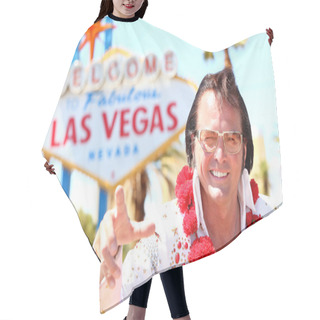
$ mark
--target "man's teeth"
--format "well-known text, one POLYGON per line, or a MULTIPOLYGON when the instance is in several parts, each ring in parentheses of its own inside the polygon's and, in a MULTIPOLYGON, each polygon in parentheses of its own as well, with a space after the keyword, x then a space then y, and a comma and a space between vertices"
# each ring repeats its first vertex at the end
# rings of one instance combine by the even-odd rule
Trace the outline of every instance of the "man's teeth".
POLYGON ((210 171, 214 176, 219 178, 227 176, 227 173, 225 173, 218 171, 210 171))

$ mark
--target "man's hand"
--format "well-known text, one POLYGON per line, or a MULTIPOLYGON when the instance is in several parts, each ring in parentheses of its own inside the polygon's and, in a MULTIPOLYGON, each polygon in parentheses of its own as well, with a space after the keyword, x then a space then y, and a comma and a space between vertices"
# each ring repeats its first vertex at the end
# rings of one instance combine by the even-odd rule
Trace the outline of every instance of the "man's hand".
POLYGON ((127 211, 127 207, 125 201, 123 186, 118 186, 115 191, 115 201, 116 205, 114 209, 107 211, 101 223, 100 237, 101 259, 101 275, 105 277, 107 283, 111 289, 115 286, 115 279, 120 277, 121 271, 115 260, 115 257, 118 251, 118 246, 130 243, 139 239, 151 236, 155 231, 155 227, 154 223, 148 223, 144 221, 140 222, 134 222, 130 220, 127 211))

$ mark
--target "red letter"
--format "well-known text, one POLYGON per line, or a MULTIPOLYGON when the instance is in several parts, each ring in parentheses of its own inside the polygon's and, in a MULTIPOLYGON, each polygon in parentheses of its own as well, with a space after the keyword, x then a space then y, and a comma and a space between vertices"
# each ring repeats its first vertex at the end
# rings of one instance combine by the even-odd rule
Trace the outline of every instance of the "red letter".
POLYGON ((76 143, 76 133, 75 124, 75 120, 74 118, 70 118, 70 119, 67 126, 66 133, 64 141, 64 146, 68 140, 71 140, 75 145, 76 143))
POLYGON ((57 147, 61 144, 59 142, 55 142, 56 125, 56 123, 57 122, 55 119, 53 122, 52 130, 51 143, 51 147, 57 147))
POLYGON ((111 126, 111 128, 109 128, 108 121, 107 122, 107 117, 106 113, 101 114, 103 115, 103 117, 104 125, 107 138, 108 140, 111 137, 117 115, 117 110, 114 114, 111 126))
POLYGON ((134 56, 127 61, 127 74, 129 78, 133 78, 138 75, 139 68, 137 60, 134 56))
POLYGON ((80 87, 81 83, 82 73, 82 68, 79 66, 77 67, 73 70, 73 74, 72 83, 74 87, 80 87))
POLYGON ((175 69, 175 65, 174 54, 172 51, 167 51, 169 52, 166 52, 164 57, 165 59, 165 71, 170 73, 171 72, 175 69))
POLYGON ((162 130, 163 132, 163 124, 161 115, 160 106, 158 105, 156 105, 154 109, 153 114, 151 126, 150 133, 152 133, 154 129, 154 128, 159 127, 161 132, 162 130))
POLYGON ((148 74, 152 74, 156 72, 156 67, 157 59, 155 55, 151 54, 150 54, 146 56, 145 61, 145 72, 148 76, 148 74), (153 61, 150 61, 151 60, 153 61))
POLYGON ((167 127, 167 128, 169 131, 174 130, 177 126, 178 121, 177 120, 176 116, 172 113, 171 109, 176 106, 176 102, 173 102, 169 104, 167 108, 167 113, 170 118, 171 118, 173 122, 172 125, 167 127))
POLYGON ((94 84, 99 82, 101 78, 101 70, 97 70, 99 71, 95 70, 100 67, 96 64, 91 66, 92 70, 91 74, 92 78, 91 76, 91 82, 94 84), (95 76, 98 75, 98 78, 95 76))
POLYGON ((108 70, 108 76, 110 81, 113 82, 117 80, 118 80, 119 76, 120 76, 120 72, 119 68, 118 63, 117 61, 112 61, 114 62, 110 63, 108 70))
POLYGON ((90 129, 87 127, 86 122, 87 119, 91 118, 91 116, 92 115, 88 114, 82 118, 81 125, 84 130, 85 130, 86 134, 86 136, 80 140, 81 143, 85 143, 86 142, 90 139, 91 133, 90 129))
POLYGON ((140 111, 144 113, 145 114, 147 113, 147 109, 144 107, 140 107, 134 112, 133 119, 133 129, 136 134, 140 135, 144 133, 145 133, 146 130, 148 125, 148 119, 144 118, 143 117, 140 121, 141 124, 143 124, 142 129, 139 130, 137 127, 137 115, 140 111))
POLYGON ((121 111, 120 126, 120 137, 125 137, 129 136, 129 133, 124 131, 124 126, 130 122, 126 119, 125 118, 125 113, 126 115, 129 111, 130 113, 130 109, 125 109, 121 111))

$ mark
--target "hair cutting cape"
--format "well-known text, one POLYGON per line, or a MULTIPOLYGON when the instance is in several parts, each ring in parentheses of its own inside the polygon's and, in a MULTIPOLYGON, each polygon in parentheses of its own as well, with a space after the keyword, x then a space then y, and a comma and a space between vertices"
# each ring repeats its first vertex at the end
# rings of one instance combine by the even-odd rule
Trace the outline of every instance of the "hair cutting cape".
POLYGON ((134 288, 138 287, 155 274, 199 259, 217 251, 209 236, 202 207, 200 173, 188 167, 184 140, 186 121, 201 80, 209 73, 227 72, 233 74, 249 115, 254 149, 253 167, 250 173, 244 169, 237 185, 241 219, 241 231, 275 210, 282 204, 279 144, 273 72, 268 38, 265 33, 256 35, 218 52, 207 52, 192 46, 178 38, 139 19, 133 22, 116 21, 107 16, 89 28, 78 44, 65 84, 42 150, 45 158, 54 164, 59 181, 76 209, 83 229, 100 260, 103 241, 107 236, 103 223, 104 214, 114 206, 114 190, 119 185, 123 185, 128 213, 131 220, 139 221, 146 220, 155 222, 156 234, 138 241, 121 246, 115 258, 122 271, 114 289, 109 288, 102 276, 100 286, 101 313, 106 311, 130 296, 134 288))

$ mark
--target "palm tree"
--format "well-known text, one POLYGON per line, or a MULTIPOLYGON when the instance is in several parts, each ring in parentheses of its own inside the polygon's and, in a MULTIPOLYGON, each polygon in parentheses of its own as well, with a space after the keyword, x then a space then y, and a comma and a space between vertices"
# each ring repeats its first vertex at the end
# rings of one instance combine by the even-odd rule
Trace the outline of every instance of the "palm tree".
POLYGON ((262 188, 262 193, 266 195, 269 195, 269 188, 270 186, 268 174, 268 164, 266 160, 262 161, 261 160, 260 167, 260 174, 263 182, 262 184, 263 190, 262 188))
POLYGON ((147 192, 150 186, 150 182, 149 177, 147 173, 146 168, 145 168, 139 172, 138 172, 124 183, 124 188, 126 196, 128 212, 131 220, 137 221, 141 221, 144 219, 145 215, 144 202, 147 195, 147 192))
POLYGON ((186 155, 180 140, 169 147, 154 163, 153 161, 150 166, 153 171, 156 175, 160 184, 162 193, 162 202, 166 202, 172 200, 175 196, 175 191, 176 179, 178 174, 183 166, 187 164, 186 161, 186 155))
POLYGON ((268 172, 269 168, 266 156, 265 146, 264 139, 262 135, 263 134, 255 133, 257 134, 253 137, 254 149, 254 161, 252 170, 250 174, 256 181, 258 184, 260 193, 262 193, 266 195, 269 195, 270 187, 269 176, 268 172))
POLYGON ((229 54, 229 48, 225 48, 227 49, 224 49, 225 57, 225 68, 232 68, 232 66, 229 54))
POLYGON ((81 207, 80 210, 78 212, 78 216, 82 227, 84 231, 87 236, 90 243, 92 246, 95 237, 96 231, 96 224, 93 220, 91 214, 85 213, 81 207))
POLYGON ((205 51, 204 52, 204 59, 207 60, 214 59, 214 57, 213 52, 205 51))
MULTIPOLYGON (((229 48, 225 48, 227 49, 224 49, 224 53, 225 57, 224 62, 225 68, 232 68, 232 65, 229 53, 229 48)), ((208 51, 204 51, 204 60, 207 60, 214 59, 214 55, 213 53, 208 51)), ((244 40, 239 42, 234 45, 235 48, 244 47, 247 41, 248 40, 244 40)))
MULTIPOLYGON (((168 149, 152 162, 148 165, 148 169, 145 167, 124 182, 123 186, 125 194, 128 212, 130 219, 137 221, 142 221, 145 217, 145 213, 144 204, 147 194, 150 190, 151 185, 150 178, 148 174, 148 170, 154 173, 157 178, 156 182, 160 183, 162 203, 173 199, 175 196, 175 188, 176 178, 183 165, 186 165, 186 156, 183 147, 179 141, 177 141, 171 145, 168 149)), ((114 197, 109 197, 108 207, 110 208, 114 206, 114 197)))

